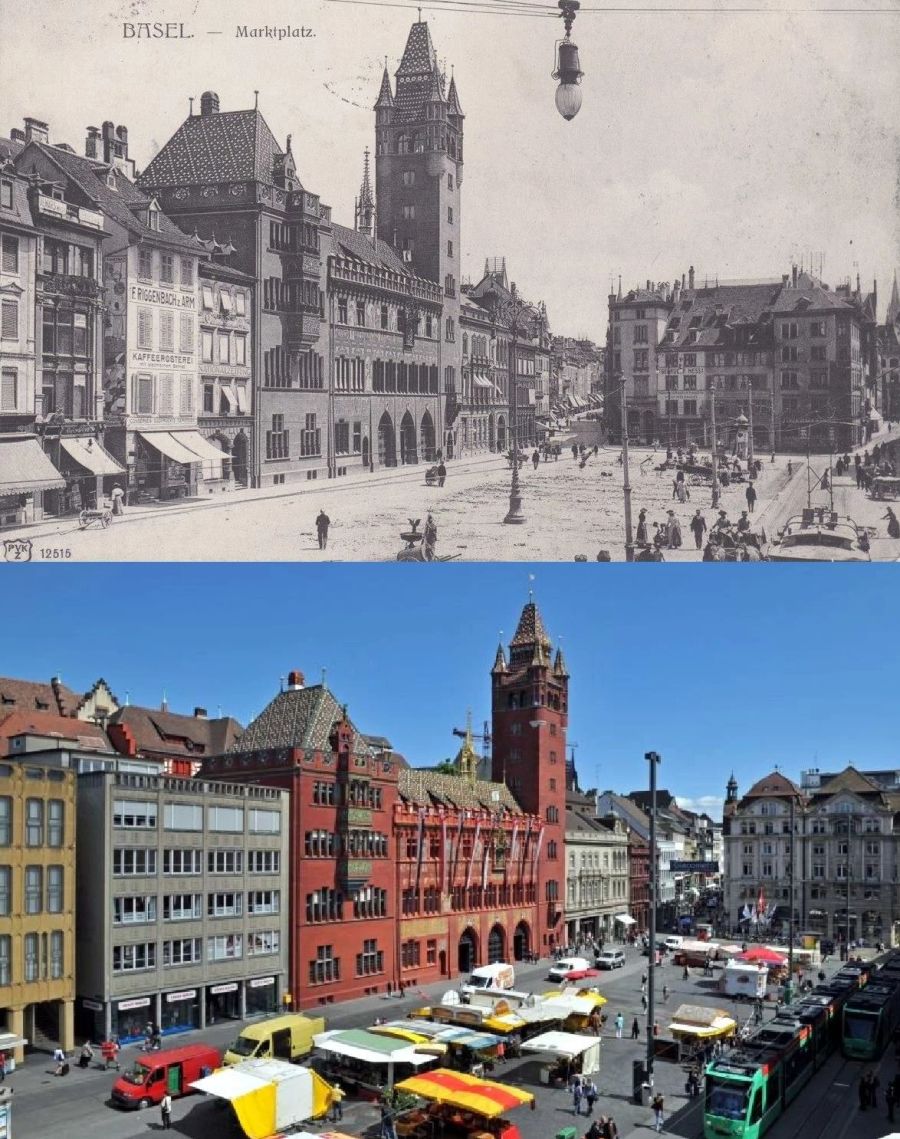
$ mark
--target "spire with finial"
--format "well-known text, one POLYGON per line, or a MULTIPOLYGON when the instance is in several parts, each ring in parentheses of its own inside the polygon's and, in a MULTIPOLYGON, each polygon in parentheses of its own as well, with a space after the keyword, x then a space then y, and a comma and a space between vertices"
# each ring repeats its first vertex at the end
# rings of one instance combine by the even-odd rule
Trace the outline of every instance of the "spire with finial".
POLYGON ((390 108, 394 107, 394 100, 391 88, 391 82, 388 69, 386 56, 380 90, 377 101, 375 105, 375 110, 390 108))
POLYGON ((457 756, 457 767, 460 775, 466 778, 473 783, 477 777, 478 759, 473 743, 471 709, 467 710, 466 729, 463 744, 457 756))
POLYGON ((557 649, 554 660, 553 667, 554 675, 562 678, 570 676, 567 667, 561 644, 557 649))
POLYGON ((622 281, 621 274, 619 274, 618 279, 618 285, 617 300, 620 301, 622 300, 622 281))
POLYGON ((900 292, 898 292, 898 285, 897 274, 895 270, 894 275, 891 295, 886 314, 886 323, 890 325, 900 321, 900 292))
POLYGON ((455 82, 455 75, 451 67, 451 76, 447 95, 448 113, 453 116, 456 116, 460 118, 464 117, 459 99, 457 88, 455 82))
POLYGON ((369 162, 370 153, 367 147, 364 152, 364 168, 362 181, 356 207, 356 217, 355 222, 357 231, 370 236, 374 233, 374 220, 375 204, 371 186, 369 162))
POLYGON ((505 652, 502 641, 503 634, 501 630, 500 635, 500 642, 498 645, 494 663, 492 670, 492 675, 499 675, 508 672, 505 652))
POLYGON ((732 802, 737 800, 737 796, 738 786, 733 771, 732 772, 726 788, 726 802, 732 802))

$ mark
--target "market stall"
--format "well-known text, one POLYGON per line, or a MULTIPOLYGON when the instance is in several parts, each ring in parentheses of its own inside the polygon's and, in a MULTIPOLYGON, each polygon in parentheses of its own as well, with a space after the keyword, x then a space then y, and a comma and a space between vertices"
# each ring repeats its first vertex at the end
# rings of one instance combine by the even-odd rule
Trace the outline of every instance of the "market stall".
POLYGON ((709 1041, 719 1039, 728 1039, 734 1036, 737 1026, 736 1020, 723 1010, 689 1004, 682 1004, 676 1010, 669 1025, 669 1030, 672 1036, 679 1044, 679 1060, 692 1057, 697 1050, 709 1041))
POLYGON ((380 1096, 384 1090, 393 1087, 397 1080, 409 1076, 412 1072, 433 1066, 438 1062, 437 1057, 423 1053, 407 1041, 362 1030, 330 1030, 313 1037, 316 1054, 313 1065, 330 1082, 338 1080, 348 1093, 367 1098, 380 1096))
POLYGON ((527 1104, 534 1108, 535 1096, 522 1089, 444 1069, 436 1070, 406 1079, 397 1084, 397 1090, 415 1095, 429 1104, 425 1110, 408 1113, 397 1125, 397 1131, 407 1139, 427 1139, 437 1127, 442 1134, 461 1139, 521 1139, 520 1130, 503 1117, 509 1111, 527 1104))
POLYGON ((251 1059, 220 1070, 193 1083, 193 1087, 206 1094, 212 1095, 230 1103, 243 1133, 249 1139, 265 1139, 305 1121, 325 1117, 333 1101, 333 1090, 315 1071, 280 1060, 251 1059))
POLYGON ((600 1070, 601 1038, 579 1034, 552 1030, 523 1043, 522 1052, 544 1053, 553 1059, 541 1068, 541 1084, 567 1086, 572 1076, 576 1074, 588 1075, 600 1070))

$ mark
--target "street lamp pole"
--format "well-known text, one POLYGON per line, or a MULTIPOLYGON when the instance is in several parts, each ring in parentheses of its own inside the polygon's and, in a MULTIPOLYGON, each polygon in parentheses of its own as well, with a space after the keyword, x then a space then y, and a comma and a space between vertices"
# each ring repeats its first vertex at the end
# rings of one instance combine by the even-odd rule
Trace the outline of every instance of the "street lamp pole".
POLYGON ((656 918, 658 898, 658 857, 656 836, 657 794, 657 767, 660 761, 658 753, 652 751, 644 754, 650 765, 649 785, 650 795, 649 840, 650 850, 649 866, 650 878, 649 948, 648 991, 648 1015, 646 1029, 646 1059, 647 1083, 652 1091, 653 1086, 655 1038, 654 1034, 655 1014, 656 937, 656 918))
POLYGON ((511 297, 504 314, 510 325, 512 335, 509 362, 509 377, 512 399, 512 476, 511 480, 508 511, 503 520, 505 524, 521 524, 525 522, 525 517, 522 511, 522 500, 519 477, 518 396, 516 349, 518 334, 518 324, 521 307, 517 297, 515 283, 511 289, 511 297))
POLYGON ((748 452, 748 470, 752 473, 754 464, 754 445, 753 412, 753 377, 749 375, 747 380, 748 396, 748 409, 749 429, 748 452))
POLYGON ((789 933, 788 956, 788 996, 793 999, 794 955, 794 863, 796 856, 795 809, 795 801, 792 795, 790 802, 790 860, 788 864, 789 876, 789 933))
POLYGON ((715 380, 711 378, 710 383, 711 415, 712 441, 712 505, 714 509, 718 506, 720 493, 718 475, 717 435, 716 418, 716 385, 715 380))
POLYGON ((634 549, 632 525, 631 496, 631 489, 629 475, 628 431, 626 396, 626 381, 624 376, 619 376, 622 447, 625 542, 625 554, 627 562, 634 562, 634 549))

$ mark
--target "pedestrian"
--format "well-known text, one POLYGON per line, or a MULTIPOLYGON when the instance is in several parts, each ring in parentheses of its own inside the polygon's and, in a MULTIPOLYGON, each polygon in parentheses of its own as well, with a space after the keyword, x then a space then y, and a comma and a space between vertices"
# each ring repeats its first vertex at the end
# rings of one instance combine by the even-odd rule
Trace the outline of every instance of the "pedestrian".
POLYGON ((900 524, 892 508, 888 507, 886 513, 881 520, 888 520, 887 532, 889 537, 894 538, 900 538, 900 524))
POLYGON ((89 1041, 85 1040, 80 1051, 78 1066, 83 1069, 88 1068, 94 1056, 94 1051, 89 1041))
POLYGON ((537 449, 535 449, 532 455, 532 461, 535 472, 538 468, 540 460, 540 455, 537 449))
POLYGON ((581 1104, 583 1096, 583 1090, 580 1076, 575 1076, 572 1089, 574 1113, 578 1117, 581 1113, 581 1104))
POLYGON ((858 1096, 859 1110, 863 1111, 867 1108, 869 1101, 868 1073, 864 1073, 860 1079, 858 1090, 858 1096))
POLYGON ((591 1080, 588 1080, 584 1092, 584 1096, 587 1107, 587 1115, 592 1116, 593 1112, 599 1093, 595 1083, 591 1080))
POLYGON ((897 1098, 898 1086, 898 1077, 894 1077, 887 1085, 885 1093, 885 1097, 888 1121, 894 1123, 894 1109, 897 1098))
POLYGON ((7 1067, 7 1054, 4 1050, 0 1050, 0 1083, 3 1083, 5 1079, 7 1067))
POLYGON ((667 547, 671 549, 679 548, 682 543, 681 528, 673 510, 670 509, 667 513, 666 531, 667 547))
POLYGON ((447 472, 446 467, 442 459, 441 460, 438 465, 437 470, 438 486, 443 488, 445 481, 447 472))
POLYGON ((648 532, 646 518, 646 510, 642 508, 639 513, 638 522, 636 533, 636 544, 640 546, 644 546, 648 545, 648 532))
POLYGON ((332 1112, 331 1117, 333 1122, 341 1121, 343 1114, 342 1101, 344 1097, 344 1092, 339 1083, 335 1081, 332 1086, 332 1099, 331 1104, 332 1112))
POLYGON ((322 508, 321 509, 316 519, 316 526, 319 550, 327 547, 328 532, 330 524, 330 519, 322 508))
POLYGON ((112 504, 112 514, 119 516, 124 514, 124 502, 125 496, 123 488, 118 483, 113 486, 111 494, 112 504))
POLYGON ((648 1007, 648 999, 645 993, 642 992, 641 998, 642 1010, 645 1014, 648 1007))
POLYGON ((663 1000, 665 1003, 668 999, 669 993, 669 987, 665 984, 662 991, 663 996, 663 1000))
POLYGON ((381 1139, 397 1139, 393 1114, 386 1098, 383 1098, 380 1103, 380 1133, 381 1139))
POLYGON ((616 1016, 614 1023, 615 1027, 615 1034, 617 1039, 621 1039, 623 1035, 624 1023, 624 1016, 620 1011, 616 1016))
POLYGON ((682 977, 683 981, 689 980, 689 967, 685 964, 683 969, 683 973, 682 977))
POLYGON ((757 493, 754 485, 752 481, 750 481, 746 489, 745 495, 749 512, 753 513, 757 499, 757 493))
POLYGON ((639 1039, 640 1031, 639 1022, 636 1015, 633 1019, 631 1030, 631 1039, 635 1040, 639 1039))
POLYGON ((661 1094, 657 1093, 654 1097, 651 1104, 654 1114, 654 1126, 657 1133, 661 1132, 663 1128, 664 1110, 664 1100, 661 1094))
POLYGON ((707 529, 707 522, 699 507, 690 521, 690 528, 694 536, 695 544, 697 550, 702 549, 703 541, 703 537, 707 529))
POLYGON ((747 510, 742 510, 740 518, 737 523, 737 529, 739 534, 743 534, 749 532, 751 526, 747 510))
POLYGON ((868 1071, 868 1104, 873 1108, 877 1107, 877 1092, 880 1085, 880 1081, 874 1071, 868 1071))
POLYGON ((436 524, 430 511, 427 515, 423 533, 424 537, 423 550, 424 557, 426 561, 433 561, 434 557, 437 538, 437 529, 436 524))
POLYGON ((603 1134, 605 1119, 601 1116, 599 1120, 594 1119, 585 1134, 584 1139, 603 1139, 603 1134))
POLYGON ((53 1059, 56 1064, 56 1068, 54 1072, 54 1076, 64 1076, 69 1074, 69 1065, 66 1059, 65 1052, 58 1046, 53 1053, 53 1059))
POLYGON ((172 1101, 171 1096, 167 1090, 160 1101, 161 1118, 163 1129, 171 1129, 171 1115, 172 1101))

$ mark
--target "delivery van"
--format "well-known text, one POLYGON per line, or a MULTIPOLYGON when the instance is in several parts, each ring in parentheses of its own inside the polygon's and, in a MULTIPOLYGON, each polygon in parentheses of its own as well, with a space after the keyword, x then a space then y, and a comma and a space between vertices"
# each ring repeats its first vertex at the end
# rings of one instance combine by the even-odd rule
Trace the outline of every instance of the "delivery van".
POLYGON ((474 991, 485 989, 513 989, 515 982, 515 971, 513 965, 506 963, 499 962, 479 967, 472 971, 467 981, 462 987, 462 993, 466 995, 474 991))
POLYGON ((569 973, 584 970, 591 968, 591 964, 586 958, 578 957, 566 957, 555 961, 550 967, 548 971, 548 979, 552 981, 557 981, 564 980, 569 973))
POLYGON ((229 1066, 251 1058, 258 1059, 278 1059, 294 1063, 307 1056, 313 1049, 313 1036, 325 1031, 325 1020, 320 1017, 308 1017, 295 1013, 270 1018, 244 1027, 238 1037, 225 1052, 223 1063, 229 1066))
POLYGON ((192 1083, 208 1075, 221 1066, 221 1055, 218 1049, 207 1045, 195 1044, 135 1057, 132 1066, 118 1077, 112 1088, 111 1096, 113 1104, 125 1108, 144 1108, 152 1104, 159 1104, 166 1092, 174 1098, 193 1092, 192 1083))

